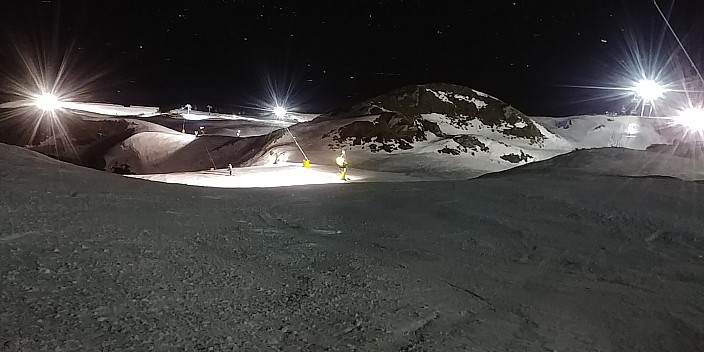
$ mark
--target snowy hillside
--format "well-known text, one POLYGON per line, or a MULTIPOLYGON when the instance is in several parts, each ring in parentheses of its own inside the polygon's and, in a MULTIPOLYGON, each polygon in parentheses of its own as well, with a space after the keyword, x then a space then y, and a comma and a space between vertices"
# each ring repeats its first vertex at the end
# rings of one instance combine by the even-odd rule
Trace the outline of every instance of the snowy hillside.
POLYGON ((49 156, 76 164, 98 169, 105 169, 104 154, 117 143, 137 133, 148 132, 167 134, 171 134, 175 132, 163 126, 145 121, 130 119, 105 117, 95 113, 79 113, 69 110, 58 111, 53 115, 37 113, 35 109, 28 107, 21 107, 3 111, 4 118, 0 119, 0 129, 5 132, 0 135, 0 142, 22 146, 49 156))
POLYGON ((643 150, 654 144, 666 144, 674 142, 674 138, 666 136, 664 132, 671 124, 671 120, 634 116, 586 115, 588 116, 580 116, 556 118, 548 117, 531 117, 537 122, 556 135, 560 136, 573 148, 591 148, 614 147, 643 150))
POLYGON ((282 131, 276 131, 269 135, 258 137, 241 138, 228 136, 206 135, 198 137, 190 134, 174 133, 149 132, 134 134, 112 147, 105 154, 106 168, 110 171, 124 173, 164 173, 207 170, 213 168, 223 168, 229 164, 238 165, 248 165, 253 157, 264 147, 267 141, 277 135, 281 135, 282 131))
MULTIPOLYGON (((542 117, 529 117, 496 98, 466 87, 444 84, 430 84, 402 88, 338 111, 322 115, 311 122, 294 125, 290 129, 306 154, 313 163, 332 164, 340 149, 346 149, 351 168, 400 173, 428 178, 465 178, 503 170, 550 158, 580 149, 616 147, 641 150, 652 149, 664 150, 661 146, 675 145, 684 132, 671 119, 630 116, 613 116, 599 115, 558 118, 542 117)), ((272 154, 282 154, 299 161, 304 159, 288 133, 272 140, 260 155, 265 163, 272 154)), ((660 172, 671 176, 674 171, 642 167, 653 174, 660 172)), ((700 155, 688 149, 675 155, 700 155)), ((682 175, 686 180, 693 177, 682 175)))
MULTIPOLYGON (((613 147, 666 150, 682 137, 682 132, 668 120, 630 116, 580 116, 560 118, 528 117, 499 99, 467 87, 447 84, 426 84, 401 88, 351 106, 321 115, 292 113, 279 120, 272 116, 240 116, 179 109, 153 116, 154 108, 90 104, 80 104, 60 112, 56 121, 43 121, 36 134, 26 121, 33 118, 26 107, 19 109, 21 117, 0 122, 0 127, 17 132, 0 137, 0 141, 23 146, 73 163, 118 173, 138 174, 183 172, 225 168, 229 164, 238 167, 258 166, 310 160, 312 164, 323 167, 334 166, 334 159, 342 149, 346 150, 350 167, 365 172, 386 172, 427 179, 460 179, 473 177, 547 159, 579 149, 613 147), (130 118, 110 118, 97 112, 114 115, 141 114, 130 118)), ((702 154, 698 149, 675 147, 672 152, 682 156, 702 154)))
POLYGON ((207 113, 193 112, 199 118, 170 114, 154 114, 157 108, 91 103, 62 103, 62 108, 52 113, 43 113, 27 102, 15 102, 0 105, 0 129, 6 132, 0 135, 0 142, 22 146, 55 158, 88 167, 119 173, 145 173, 202 170, 212 168, 214 160, 220 167, 229 163, 246 163, 266 139, 246 139, 238 137, 269 135, 300 120, 310 119, 317 115, 297 114, 296 119, 278 120, 268 117, 260 119, 250 117, 234 117, 224 118, 218 115, 207 117, 207 113), (193 132, 205 127, 207 135, 196 138, 193 132), (180 132, 183 127, 186 134, 180 132), (229 148, 233 144, 237 148, 229 148))
MULTIPOLYGON (((348 151, 350 166, 359 169, 436 178, 467 178, 547 158, 573 149, 570 145, 515 109, 495 98, 465 87, 442 84, 432 84, 402 88, 345 109, 323 115, 310 121, 296 124, 290 127, 290 133, 284 129, 259 135, 249 135, 229 140, 198 137, 198 144, 191 139, 172 136, 131 137, 110 151, 106 157, 108 164, 139 173, 171 172, 221 168, 231 163, 236 166, 254 166, 286 161, 301 162, 306 156, 313 164, 331 165, 342 148, 348 151), (162 154, 156 158, 146 155, 156 153, 162 154), (299 150, 294 138, 302 148, 303 153, 299 150), (178 158, 171 157, 176 153, 180 154, 178 158)), ((224 137, 223 129, 213 125, 206 129, 224 137)))
MULTIPOLYGON (((341 148, 348 151, 351 167, 383 171, 388 171, 442 178, 470 177, 548 158, 573 149, 570 143, 555 135, 508 104, 488 95, 466 87, 444 84, 430 84, 402 88, 344 109, 323 115, 310 122, 292 126, 291 130, 313 163, 331 163, 341 148)), ((282 135, 280 140, 272 142, 270 148, 263 153, 285 153, 302 158, 289 135, 282 135)))

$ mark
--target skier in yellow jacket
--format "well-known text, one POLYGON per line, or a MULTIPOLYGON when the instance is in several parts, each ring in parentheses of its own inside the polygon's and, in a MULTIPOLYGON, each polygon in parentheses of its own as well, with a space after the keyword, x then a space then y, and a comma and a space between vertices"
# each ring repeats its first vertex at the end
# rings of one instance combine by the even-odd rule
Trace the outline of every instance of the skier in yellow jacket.
POLYGON ((339 172, 342 180, 346 180, 346 173, 348 165, 347 162, 346 158, 346 154, 344 150, 341 150, 341 155, 336 158, 336 162, 339 168, 339 172))

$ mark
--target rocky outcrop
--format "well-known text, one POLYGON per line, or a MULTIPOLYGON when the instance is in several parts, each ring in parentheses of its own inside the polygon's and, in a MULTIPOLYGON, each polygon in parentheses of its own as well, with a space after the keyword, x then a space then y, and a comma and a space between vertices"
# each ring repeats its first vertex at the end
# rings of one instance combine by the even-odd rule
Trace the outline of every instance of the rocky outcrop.
POLYGON ((445 145, 436 151, 452 155, 459 155, 463 153, 490 152, 489 148, 479 140, 479 136, 492 136, 502 139, 521 139, 533 144, 540 144, 546 137, 532 120, 516 109, 496 98, 470 88, 456 85, 437 83, 404 87, 363 102, 320 116, 317 120, 345 119, 356 120, 335 130, 328 131, 323 137, 332 137, 331 149, 336 149, 360 146, 374 152, 390 152, 412 149, 415 143, 439 138, 447 140, 452 146, 445 145), (372 116, 371 121, 359 121, 358 118, 372 116))

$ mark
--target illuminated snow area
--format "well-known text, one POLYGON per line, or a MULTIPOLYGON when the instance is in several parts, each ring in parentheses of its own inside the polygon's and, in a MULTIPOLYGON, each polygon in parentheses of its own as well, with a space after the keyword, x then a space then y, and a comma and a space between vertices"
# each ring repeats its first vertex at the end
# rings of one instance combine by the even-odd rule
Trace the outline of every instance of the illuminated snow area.
POLYGON ((357 181, 380 182, 421 181, 419 179, 399 174, 361 170, 348 170, 347 181, 342 181, 337 168, 331 166, 313 165, 309 168, 304 168, 301 163, 280 163, 280 164, 240 168, 234 168, 232 177, 227 169, 223 169, 195 172, 140 175, 127 175, 130 177, 159 182, 183 184, 195 186, 226 188, 242 188, 275 187, 303 185, 344 183, 357 181))
POLYGON ((704 109, 698 108, 689 108, 681 112, 679 117, 675 118, 675 122, 687 127, 694 131, 704 131, 704 109))
POLYGON ((535 121, 544 126, 551 132, 565 140, 573 148, 590 148, 619 147, 643 150, 653 144, 667 144, 673 141, 658 133, 658 128, 672 123, 672 119, 660 118, 647 118, 635 116, 617 116, 613 117, 604 115, 587 115, 560 118, 544 117, 530 117, 535 121))
POLYGON ((135 106, 126 106, 114 104, 95 103, 67 102, 62 105, 64 108, 81 111, 89 112, 111 116, 156 116, 159 112, 159 107, 135 106))

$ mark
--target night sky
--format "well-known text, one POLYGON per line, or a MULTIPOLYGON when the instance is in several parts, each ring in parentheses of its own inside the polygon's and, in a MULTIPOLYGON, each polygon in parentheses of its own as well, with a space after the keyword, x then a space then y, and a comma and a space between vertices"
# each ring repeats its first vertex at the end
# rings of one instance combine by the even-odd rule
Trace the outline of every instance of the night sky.
MULTIPOLYGON (((227 112, 268 100, 268 87, 273 87, 281 96, 288 90, 291 104, 308 111, 321 111, 365 99, 405 85, 435 82, 461 84, 493 95, 529 114, 555 116, 617 109, 621 101, 604 99, 586 100, 605 96, 603 91, 567 87, 624 84, 624 62, 633 61, 632 48, 637 47, 650 70, 664 67, 663 74, 690 78, 695 75, 651 0, 500 0, 430 1, 408 0, 370 1, 296 0, 280 1, 193 1, 1 0, 0 5, 2 76, 19 77, 26 71, 17 59, 18 55, 44 57, 50 72, 56 72, 64 56, 71 80, 89 82, 88 99, 125 104, 163 105, 191 103, 199 107, 210 105, 227 112)), ((704 0, 657 0, 698 67, 704 65, 704 25, 704 0)))

